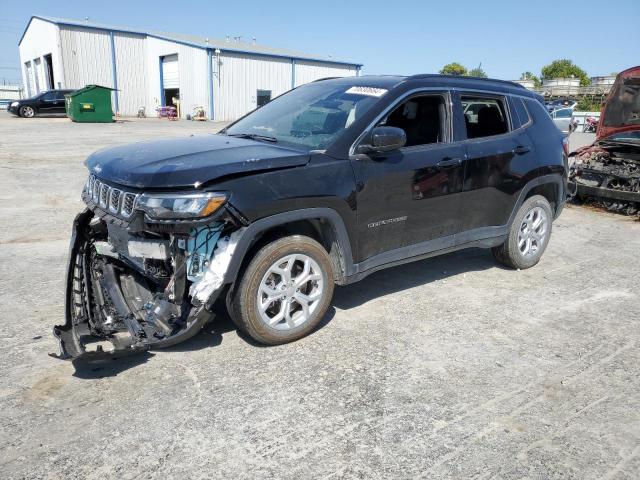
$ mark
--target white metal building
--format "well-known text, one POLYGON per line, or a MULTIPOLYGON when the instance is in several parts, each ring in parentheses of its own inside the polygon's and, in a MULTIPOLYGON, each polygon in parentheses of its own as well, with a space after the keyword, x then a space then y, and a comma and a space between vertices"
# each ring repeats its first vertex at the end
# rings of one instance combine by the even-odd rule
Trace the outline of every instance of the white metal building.
POLYGON ((136 115, 140 106, 144 106, 148 116, 153 115, 157 106, 170 105, 173 98, 180 98, 182 117, 192 112, 194 107, 203 106, 208 117, 218 121, 236 119, 256 107, 296 86, 326 77, 359 75, 362 64, 319 58, 297 52, 267 47, 230 38, 220 40, 176 34, 149 32, 82 21, 32 16, 18 44, 26 93, 30 95, 52 88, 79 88, 91 83, 114 88, 113 109, 123 116, 136 115))

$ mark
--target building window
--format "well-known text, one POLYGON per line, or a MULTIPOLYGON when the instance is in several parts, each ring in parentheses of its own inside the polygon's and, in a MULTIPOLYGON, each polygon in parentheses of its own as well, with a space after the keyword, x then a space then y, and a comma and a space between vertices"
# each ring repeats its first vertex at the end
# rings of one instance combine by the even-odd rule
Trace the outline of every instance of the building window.
POLYGON ((271 91, 269 90, 257 90, 257 107, 260 107, 268 103, 271 99, 271 91))

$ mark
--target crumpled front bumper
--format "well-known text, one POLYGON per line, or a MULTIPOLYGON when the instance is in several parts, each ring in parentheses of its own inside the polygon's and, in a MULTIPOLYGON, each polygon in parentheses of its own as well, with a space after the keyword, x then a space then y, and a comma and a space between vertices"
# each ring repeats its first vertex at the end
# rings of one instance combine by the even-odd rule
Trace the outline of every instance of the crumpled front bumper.
MULTIPOLYGON (((91 210, 87 209, 74 219, 69 250, 69 260, 66 274, 65 313, 65 324, 53 327, 53 334, 59 340, 60 354, 50 354, 56 358, 69 360, 84 357, 116 357, 158 348, 166 348, 181 343, 197 334, 215 315, 209 310, 225 286, 221 285, 212 291, 206 302, 188 306, 190 310, 183 324, 179 330, 163 338, 148 336, 133 341, 125 335, 107 337, 96 332, 95 325, 91 320, 92 311, 91 306, 93 301, 88 286, 90 281, 87 260, 87 251, 89 244, 88 232, 89 224, 94 215, 91 210), (105 341, 111 344, 107 350, 103 348, 105 341)), ((123 293, 116 281, 108 286, 115 298, 123 293)))

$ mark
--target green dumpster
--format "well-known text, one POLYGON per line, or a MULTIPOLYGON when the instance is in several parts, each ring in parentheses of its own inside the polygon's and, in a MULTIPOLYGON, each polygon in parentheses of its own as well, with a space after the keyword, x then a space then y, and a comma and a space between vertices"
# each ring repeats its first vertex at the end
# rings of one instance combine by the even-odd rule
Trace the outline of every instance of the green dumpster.
POLYGON ((73 122, 113 122, 113 115, 111 101, 111 93, 113 89, 97 85, 87 85, 85 87, 65 95, 66 103, 66 114, 73 122))

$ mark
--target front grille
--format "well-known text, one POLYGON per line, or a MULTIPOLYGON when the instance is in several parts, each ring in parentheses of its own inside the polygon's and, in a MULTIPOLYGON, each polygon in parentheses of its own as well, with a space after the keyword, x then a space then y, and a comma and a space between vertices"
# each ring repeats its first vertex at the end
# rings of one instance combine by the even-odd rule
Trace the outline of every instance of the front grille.
POLYGON ((100 190, 99 204, 102 208, 106 208, 107 207, 108 199, 110 191, 110 187, 107 185, 103 183, 100 190))
POLYGON ((85 189, 86 198, 95 204, 99 205, 102 209, 107 210, 111 213, 122 217, 127 218, 132 215, 135 208, 137 199, 139 195, 132 192, 127 192, 110 186, 97 179, 94 175, 90 175, 87 181, 85 189))
POLYGON ((133 212, 134 207, 137 196, 136 194, 130 193, 126 192, 128 193, 124 193, 124 197, 122 203, 121 211, 122 215, 126 217, 130 216, 133 212))
POLYGON ((121 195, 122 191, 114 188, 112 188, 110 192, 110 197, 109 210, 113 213, 117 213, 120 209, 120 203, 121 195))

